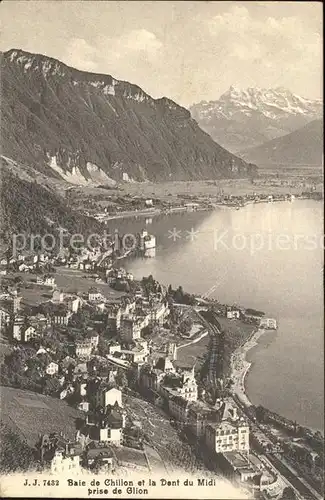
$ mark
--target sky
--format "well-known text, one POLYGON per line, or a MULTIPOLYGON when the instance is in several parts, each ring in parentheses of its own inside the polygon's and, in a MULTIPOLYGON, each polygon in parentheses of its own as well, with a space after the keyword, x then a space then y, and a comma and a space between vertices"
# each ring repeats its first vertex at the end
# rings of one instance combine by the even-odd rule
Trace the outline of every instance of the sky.
POLYGON ((301 96, 314 99, 322 98, 322 2, 274 2, 172 1, 56 1, 6 0, 0 3, 0 17, 2 21, 0 40, 0 51, 17 48, 53 57, 81 70, 109 74, 118 79, 126 80, 138 85, 155 98, 166 96, 186 107, 203 100, 216 100, 232 85, 241 88, 253 87, 268 88, 284 87, 301 96))

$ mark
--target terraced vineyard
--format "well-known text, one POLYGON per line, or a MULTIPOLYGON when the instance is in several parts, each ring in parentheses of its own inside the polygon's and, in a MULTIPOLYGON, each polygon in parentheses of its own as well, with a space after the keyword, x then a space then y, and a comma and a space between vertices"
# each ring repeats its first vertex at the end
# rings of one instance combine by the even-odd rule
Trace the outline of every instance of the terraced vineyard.
POLYGON ((124 405, 130 417, 135 420, 141 422, 145 437, 148 445, 156 450, 161 458, 162 464, 168 472, 181 469, 190 472, 204 471, 204 463, 196 457, 192 450, 191 446, 186 441, 181 439, 180 433, 171 423, 170 419, 163 411, 152 404, 142 399, 132 396, 126 396, 124 399, 124 405))
POLYGON ((27 442, 29 446, 34 447, 38 439, 40 434, 56 432, 61 428, 66 436, 72 439, 75 437, 76 429, 76 420, 81 417, 84 417, 84 413, 69 406, 65 402, 49 396, 42 395, 28 391, 7 387, 0 387, 1 403, 1 408, 0 421, 18 434, 22 440, 27 442))

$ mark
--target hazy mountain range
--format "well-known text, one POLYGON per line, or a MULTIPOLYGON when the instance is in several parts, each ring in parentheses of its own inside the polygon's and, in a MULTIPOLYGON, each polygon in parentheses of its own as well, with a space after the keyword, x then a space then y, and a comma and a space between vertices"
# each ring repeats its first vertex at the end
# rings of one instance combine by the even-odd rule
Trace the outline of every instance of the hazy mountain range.
POLYGON ((241 152, 241 156, 248 161, 255 162, 260 165, 298 165, 321 166, 323 157, 323 120, 319 119, 311 122, 299 129, 287 135, 274 139, 254 148, 251 148, 241 152))
POLYGON ((204 101, 193 105, 190 109, 192 116, 198 123, 202 129, 209 133, 214 140, 232 152, 239 152, 292 132, 312 121, 322 117, 323 111, 323 104, 321 100, 310 100, 296 95, 284 88, 269 89, 251 88, 244 90, 232 87, 216 101, 204 101))
POLYGON ((199 127, 188 111, 168 98, 154 99, 136 85, 118 80, 109 75, 93 74, 74 69, 53 58, 13 49, 2 54, 2 113, 1 132, 3 140, 3 155, 20 163, 31 166, 45 175, 60 178, 76 184, 86 184, 90 182, 100 184, 108 183, 114 180, 157 181, 170 180, 209 179, 248 176, 254 168, 219 145, 199 127))

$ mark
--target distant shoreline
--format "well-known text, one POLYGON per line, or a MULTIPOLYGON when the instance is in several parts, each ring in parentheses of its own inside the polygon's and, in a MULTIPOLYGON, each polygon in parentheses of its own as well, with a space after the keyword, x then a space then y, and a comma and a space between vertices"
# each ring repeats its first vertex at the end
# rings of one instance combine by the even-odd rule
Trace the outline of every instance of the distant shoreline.
POLYGON ((158 215, 170 215, 174 213, 179 213, 181 212, 186 213, 190 213, 198 211, 202 212, 203 211, 211 211, 215 208, 208 208, 204 207, 198 208, 194 210, 191 210, 185 207, 177 207, 167 210, 163 210, 158 208, 151 211, 135 211, 117 214, 113 215, 108 215, 107 217, 100 219, 96 219, 101 222, 104 222, 116 219, 130 218, 135 217, 145 217, 149 218, 154 217, 158 215))
POLYGON ((247 200, 240 204, 231 204, 219 202, 213 203, 213 206, 209 207, 202 206, 191 209, 192 208, 180 206, 169 209, 165 209, 157 208, 150 210, 129 211, 105 216, 101 218, 95 218, 100 222, 104 223, 113 220, 120 219, 124 219, 136 217, 145 217, 149 218, 158 216, 159 215, 170 215, 178 213, 209 212, 221 208, 233 209, 237 210, 248 205, 263 204, 269 204, 282 202, 291 203, 295 201, 306 200, 323 201, 305 196, 294 195, 296 196, 293 200, 277 199, 277 198, 270 200, 266 199, 254 200, 247 200))

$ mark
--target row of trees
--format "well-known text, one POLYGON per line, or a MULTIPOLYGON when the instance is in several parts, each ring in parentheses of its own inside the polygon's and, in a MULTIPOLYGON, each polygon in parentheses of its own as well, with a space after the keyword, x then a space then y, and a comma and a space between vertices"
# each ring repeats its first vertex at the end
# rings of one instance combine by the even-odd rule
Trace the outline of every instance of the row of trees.
POLYGON ((146 296, 149 296, 150 294, 154 294, 158 293, 163 294, 163 291, 161 286, 158 281, 155 280, 152 275, 147 276, 149 277, 143 277, 141 283, 142 286, 145 292, 146 296))
POLYGON ((46 367, 51 360, 49 356, 46 354, 35 355, 35 350, 30 347, 17 349, 5 356, 1 372, 1 381, 2 385, 29 390, 39 393, 50 395, 55 393, 59 390, 60 386, 59 380, 55 377, 48 376, 45 371, 46 367))
POLYGON ((172 287, 170 284, 167 291, 167 297, 172 300, 176 303, 190 305, 195 305, 196 301, 195 300, 195 296, 184 291, 181 285, 175 290, 174 291, 172 287))
POLYGON ((188 335, 192 328, 193 324, 193 320, 190 315, 187 314, 179 308, 175 307, 171 305, 170 310, 171 311, 169 321, 170 327, 172 332, 176 334, 188 335))
MULTIPOLYGON (((63 227, 72 233, 81 233, 85 237, 95 232, 100 233, 102 226, 97 220, 82 215, 68 207, 65 200, 52 191, 39 184, 35 181, 31 182, 22 179, 3 168, 1 196, 2 236, 6 242, 10 242, 10 235, 14 232, 27 234, 41 234, 39 235, 51 234, 55 235, 58 227, 63 227)), ((36 238, 34 243, 40 245, 40 239, 36 238)), ((52 238, 49 238, 48 244, 52 245, 52 238)))

